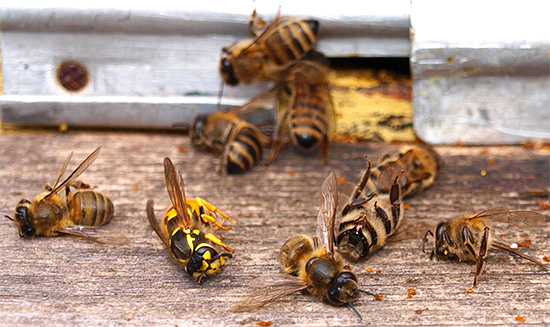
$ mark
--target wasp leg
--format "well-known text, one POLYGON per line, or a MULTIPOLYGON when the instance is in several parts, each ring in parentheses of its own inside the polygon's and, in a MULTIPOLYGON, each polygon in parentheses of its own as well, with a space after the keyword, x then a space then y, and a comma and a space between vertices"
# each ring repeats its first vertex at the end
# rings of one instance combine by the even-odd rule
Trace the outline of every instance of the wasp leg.
POLYGON ((206 239, 211 241, 213 243, 222 247, 228 251, 232 253, 233 253, 236 251, 234 250, 223 243, 219 238, 214 235, 210 233, 206 233, 205 236, 206 239))
POLYGON ((220 225, 223 223, 223 219, 226 219, 232 222, 238 222, 237 220, 230 217, 226 214, 219 210, 214 206, 205 200, 199 197, 196 197, 195 199, 198 205, 204 207, 210 211, 221 216, 222 216, 222 220, 219 224, 217 221, 214 217, 205 214, 201 214, 201 217, 205 223, 209 221, 215 224, 218 228, 224 229, 228 229, 231 227, 227 227, 220 225))

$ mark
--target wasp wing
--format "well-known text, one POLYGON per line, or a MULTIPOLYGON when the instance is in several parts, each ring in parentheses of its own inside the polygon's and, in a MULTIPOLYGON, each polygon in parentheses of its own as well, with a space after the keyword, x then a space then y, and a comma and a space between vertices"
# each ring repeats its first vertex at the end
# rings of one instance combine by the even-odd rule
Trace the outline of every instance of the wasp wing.
POLYGON ((125 245, 130 243, 130 241, 127 237, 120 233, 92 227, 75 225, 74 226, 70 226, 63 229, 56 230, 57 233, 75 236, 83 238, 89 241, 101 244, 120 245, 125 245))
POLYGON ((230 312, 246 312, 255 310, 281 297, 306 289, 307 285, 305 282, 296 277, 290 276, 281 276, 271 283, 263 286, 259 289, 246 296, 230 308, 230 312))
POLYGON ((180 223, 184 226, 190 226, 190 221, 187 210, 187 204, 185 196, 184 183, 182 176, 178 174, 178 173, 171 160, 167 156, 164 160, 164 167, 166 184, 167 190, 171 200, 173 206, 177 213, 177 218, 180 223))
MULTIPOLYGON (((97 158, 99 154, 101 146, 94 151, 74 170, 61 184, 57 185, 58 183, 56 181, 56 185, 49 194, 42 199, 47 199, 61 190, 61 189, 75 181, 97 158)), ((69 161, 72 156, 72 152, 66 160, 64 164, 60 175, 57 180, 59 180, 64 172, 69 161)))
POLYGON ((334 241, 334 226, 338 195, 336 175, 332 172, 327 177, 321 186, 320 205, 317 221, 317 235, 324 247, 328 252, 333 253, 334 241))
POLYGON ((545 223, 546 219, 544 215, 538 213, 533 211, 512 211, 505 207, 495 207, 481 212, 469 218, 469 220, 483 219, 496 221, 508 223, 517 227, 522 228, 526 228, 530 227, 539 226, 545 223))

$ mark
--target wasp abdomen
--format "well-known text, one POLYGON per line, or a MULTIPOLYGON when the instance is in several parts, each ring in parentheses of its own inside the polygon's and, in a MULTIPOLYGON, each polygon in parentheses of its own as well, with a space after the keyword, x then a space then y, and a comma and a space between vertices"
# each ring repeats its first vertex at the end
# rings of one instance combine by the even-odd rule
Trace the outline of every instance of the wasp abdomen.
POLYGON ((87 190, 81 190, 76 192, 75 192, 71 199, 70 204, 71 216, 76 225, 89 226, 100 226, 106 224, 113 218, 114 208, 112 201, 106 196, 98 192, 87 190))
POLYGON ((230 173, 244 173, 253 167, 262 157, 263 149, 261 138, 258 131, 248 126, 244 126, 239 132, 234 141, 230 146, 227 159, 227 171, 230 173))

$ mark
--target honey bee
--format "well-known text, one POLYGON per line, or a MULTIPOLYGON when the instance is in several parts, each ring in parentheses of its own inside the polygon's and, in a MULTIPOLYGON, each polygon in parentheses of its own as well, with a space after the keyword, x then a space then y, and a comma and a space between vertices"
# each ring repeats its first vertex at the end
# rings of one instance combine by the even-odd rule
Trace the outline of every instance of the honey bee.
POLYGON ((172 203, 166 212, 163 219, 163 228, 161 228, 154 214, 154 205, 152 200, 148 200, 146 208, 149 221, 153 229, 173 255, 177 261, 189 275, 195 278, 200 285, 209 277, 219 273, 225 264, 226 258, 232 258, 233 249, 224 244, 219 238, 212 233, 217 228, 225 230, 231 228, 221 225, 224 219, 235 221, 202 198, 197 197, 193 200, 187 200, 185 196, 184 183, 182 176, 178 172, 169 158, 164 158, 165 177, 167 190, 172 203), (215 245, 222 247, 229 252, 220 253, 215 249, 215 245), (218 215, 222 217, 220 222, 216 219, 218 215))
POLYGON ((267 142, 266 137, 260 132, 256 126, 247 122, 234 110, 229 110, 225 111, 218 111, 208 115, 202 115, 195 117, 191 125, 190 134, 192 146, 213 151, 220 155, 220 160, 217 171, 221 172, 226 169, 227 173, 234 174, 243 173, 251 169, 261 160, 264 148, 264 144, 267 142))
POLYGON ((536 259, 511 248, 505 244, 492 238, 488 221, 505 222, 520 228, 530 227, 540 225, 545 222, 545 217, 538 213, 530 211, 512 211, 505 207, 495 207, 473 215, 468 215, 456 218, 448 222, 442 222, 438 224, 435 230, 435 236, 430 229, 425 234, 422 248, 424 253, 424 250, 428 235, 434 236, 433 248, 430 257, 431 260, 435 255, 436 259, 471 262, 476 264, 475 274, 473 286, 476 287, 484 266, 488 250, 491 246, 514 254, 530 261, 538 265, 547 270, 549 269, 536 259))
POLYGON ((76 180, 97 158, 101 147, 97 147, 61 184, 60 181, 72 157, 72 151, 65 161, 56 182, 53 187, 46 185, 44 187, 46 191, 40 194, 32 201, 23 198, 15 208, 14 218, 6 217, 14 221, 21 237, 30 238, 37 236, 51 237, 65 234, 77 236, 100 243, 119 243, 114 240, 116 234, 94 228, 108 223, 113 218, 114 208, 112 201, 106 196, 98 192, 90 190, 88 185, 76 180), (62 189, 65 189, 65 196, 58 194, 62 189))
POLYGON ((248 84, 260 81, 271 80, 273 75, 287 68, 302 59, 316 44, 319 31, 319 21, 311 19, 299 19, 293 16, 281 16, 279 11, 274 19, 266 28, 264 21, 256 17, 255 9, 248 24, 249 31, 255 38, 241 41, 230 47, 223 47, 220 61, 219 70, 224 83, 234 86, 240 83, 248 84))
POLYGON ((328 62, 322 53, 312 50, 303 60, 295 64, 284 73, 277 77, 280 84, 281 96, 288 96, 288 106, 279 105, 277 125, 275 134, 272 138, 272 145, 267 164, 272 163, 283 144, 283 136, 288 135, 292 143, 304 152, 310 152, 321 145, 321 156, 325 164, 328 162, 328 141, 334 119, 334 108, 330 90, 330 85, 328 77, 329 71, 328 62))
POLYGON ((286 241, 282 247, 280 254, 280 264, 286 274, 280 277, 275 281, 254 292, 247 296, 231 308, 231 312, 242 312, 249 311, 259 308, 280 297, 304 290, 332 305, 339 306, 347 305, 361 318, 359 314, 353 306, 352 302, 358 300, 360 293, 373 294, 359 289, 357 276, 352 273, 339 255, 333 251, 334 243, 334 222, 337 203, 337 187, 336 176, 331 172, 322 185, 318 218, 317 237, 312 238, 304 235, 295 236, 286 241))
POLYGON ((415 195, 434 184, 436 178, 442 162, 439 156, 434 149, 426 145, 421 146, 416 145, 412 146, 405 146, 396 154, 392 156, 388 155, 382 156, 371 172, 371 176, 367 185, 368 193, 375 192, 388 192, 392 185, 394 177, 403 172, 400 176, 399 181, 401 188, 403 197, 407 197, 415 195))
POLYGON ((361 196, 371 174, 371 163, 366 158, 367 168, 352 194, 348 202, 344 207, 342 213, 342 220, 339 226, 339 233, 336 239, 336 245, 345 256, 355 261, 366 258, 384 246, 393 237, 403 221, 403 215, 404 211, 401 199, 401 188, 398 182, 400 175, 395 176, 388 193, 384 193, 379 195, 375 193, 368 197, 361 196))

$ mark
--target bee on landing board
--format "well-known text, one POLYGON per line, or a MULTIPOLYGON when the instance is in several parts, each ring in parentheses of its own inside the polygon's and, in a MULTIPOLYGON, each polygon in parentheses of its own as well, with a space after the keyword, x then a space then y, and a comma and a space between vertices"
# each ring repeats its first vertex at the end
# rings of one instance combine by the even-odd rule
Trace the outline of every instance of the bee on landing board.
POLYGON ((255 101, 264 98, 273 98, 278 110, 276 131, 273 136, 270 154, 265 164, 271 164, 284 144, 289 143, 282 138, 289 138, 292 143, 304 152, 311 152, 321 144, 321 155, 324 162, 328 163, 328 140, 334 115, 333 103, 328 78, 329 69, 327 60, 324 55, 314 49, 318 37, 319 23, 315 20, 301 20, 291 16, 280 17, 279 13, 269 26, 263 27, 265 23, 257 18, 254 10, 248 26, 255 39, 241 41, 232 47, 223 49, 224 53, 220 61, 220 73, 225 84, 234 85, 241 83, 252 83, 260 81, 274 81, 276 86, 242 106, 245 111, 255 106, 255 101))
POLYGON ((505 207, 495 207, 473 215, 468 215, 456 218, 448 222, 442 222, 438 224, 435 230, 435 235, 432 231, 428 230, 424 236, 422 249, 424 250, 428 235, 434 236, 433 248, 430 255, 431 260, 435 255, 436 259, 457 261, 471 262, 476 264, 475 274, 473 286, 476 287, 484 266, 489 247, 494 247, 508 252, 530 261, 538 265, 548 271, 548 267, 535 258, 522 253, 510 247, 503 243, 493 239, 488 222, 491 221, 504 222, 520 228, 539 226, 545 222, 545 217, 538 213, 530 211, 512 211, 505 207))
POLYGON ((275 281, 263 286, 257 291, 245 297, 231 308, 231 312, 243 312, 255 310, 280 297, 300 291, 306 290, 312 295, 332 305, 339 306, 348 306, 361 318, 359 314, 351 303, 359 299, 360 293, 373 294, 359 289, 357 276, 352 273, 339 255, 333 251, 334 245, 334 222, 337 203, 337 186, 336 177, 332 172, 325 180, 321 188, 320 207, 317 222, 317 237, 312 238, 305 235, 295 236, 286 241, 282 247, 279 259, 282 269, 287 274, 279 277, 275 281))
POLYGON ((375 192, 389 192, 395 177, 402 172, 399 179, 403 197, 409 197, 415 195, 434 184, 441 166, 442 162, 435 150, 427 145, 404 146, 397 154, 391 156, 387 154, 380 157, 376 165, 372 169, 370 178, 366 188, 368 194, 375 192))
POLYGON ((224 83, 233 86, 243 83, 248 84, 261 81, 272 80, 272 76, 284 70, 302 59, 309 51, 313 49, 317 41, 319 29, 319 21, 311 19, 304 20, 291 16, 281 16, 279 11, 271 24, 265 27, 265 22, 256 16, 255 9, 248 23, 249 32, 253 35, 253 39, 244 40, 230 47, 223 47, 219 67, 220 74, 224 83))
POLYGON ((220 229, 226 230, 230 228, 222 225, 224 219, 236 222, 234 220, 200 197, 188 201, 185 196, 184 182, 182 176, 178 174, 173 164, 169 158, 164 158, 165 177, 167 190, 172 203, 166 212, 163 219, 163 228, 157 221, 154 213, 153 200, 148 200, 146 209, 149 221, 153 229, 173 255, 177 261, 189 275, 195 278, 199 284, 203 283, 207 278, 220 272, 225 263, 227 258, 231 258, 234 251, 213 234, 213 230, 220 229), (216 246, 223 248, 229 252, 219 252, 216 246), (216 219, 218 215, 222 217, 220 222, 216 219))
POLYGON ((65 161, 56 182, 52 188, 48 183, 44 187, 46 191, 40 194, 32 201, 23 199, 17 204, 13 218, 6 216, 10 220, 14 221, 21 237, 32 238, 39 236, 51 237, 65 234, 77 236, 98 243, 124 244, 129 241, 119 233, 103 230, 96 228, 107 223, 112 219, 114 211, 113 203, 107 196, 92 190, 86 184, 76 179, 97 159, 101 147, 97 147, 61 184, 60 181, 72 157, 72 151, 65 161), (65 188, 64 195, 58 194, 65 188))
POLYGON ((261 160, 264 148, 264 144, 268 142, 267 137, 261 133, 257 127, 241 118, 237 110, 228 110, 224 111, 218 111, 208 115, 202 115, 195 117, 191 125, 190 134, 191 142, 193 146, 216 152, 220 157, 220 161, 218 167, 218 173, 225 171, 230 174, 237 174, 246 172, 251 169, 261 160))
POLYGON ((352 194, 348 202, 344 207, 342 213, 342 219, 338 229, 338 235, 336 238, 336 245, 340 251, 348 258, 356 261, 360 259, 365 259, 383 247, 388 241, 393 239, 398 229, 402 224, 404 220, 403 216, 404 214, 403 204, 401 200, 401 188, 398 182, 400 174, 393 176, 393 181, 388 193, 374 194, 368 197, 360 196, 363 194, 363 190, 367 184, 371 175, 371 163, 366 158, 367 168, 352 194))

